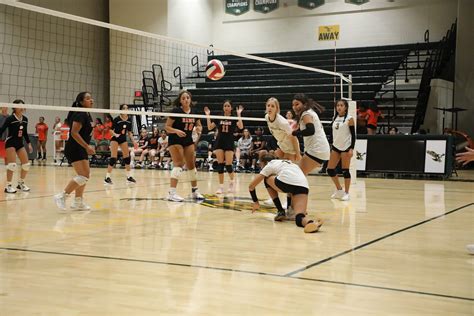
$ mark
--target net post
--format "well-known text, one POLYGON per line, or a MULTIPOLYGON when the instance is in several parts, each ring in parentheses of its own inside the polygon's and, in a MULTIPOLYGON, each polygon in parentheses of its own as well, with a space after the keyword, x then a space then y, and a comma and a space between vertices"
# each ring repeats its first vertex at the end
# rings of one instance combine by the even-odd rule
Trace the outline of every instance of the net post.
POLYGON ((352 76, 350 73, 348 76, 349 81, 348 84, 348 97, 351 101, 352 99, 352 76))

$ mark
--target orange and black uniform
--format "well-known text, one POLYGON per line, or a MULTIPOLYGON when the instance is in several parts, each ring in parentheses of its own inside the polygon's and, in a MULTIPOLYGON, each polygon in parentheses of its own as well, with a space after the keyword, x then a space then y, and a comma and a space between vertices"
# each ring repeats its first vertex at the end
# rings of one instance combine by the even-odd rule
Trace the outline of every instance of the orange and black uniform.
MULTIPOLYGON (((176 145, 181 145, 182 147, 186 147, 194 144, 192 137, 193 128, 198 120, 197 118, 187 117, 176 117, 170 116, 174 121, 171 127, 180 130, 186 133, 186 137, 180 137, 174 133, 169 135, 169 146, 176 145)), ((192 114, 192 108, 189 113, 185 113, 181 107, 175 107, 172 111, 172 113, 181 114, 192 114)))
POLYGON ((4 123, 0 128, 0 135, 2 135, 8 128, 8 132, 5 144, 5 148, 14 147, 16 151, 24 147, 23 142, 23 138, 29 145, 30 141, 27 131, 28 120, 26 116, 22 116, 20 121, 15 114, 8 116, 4 123))

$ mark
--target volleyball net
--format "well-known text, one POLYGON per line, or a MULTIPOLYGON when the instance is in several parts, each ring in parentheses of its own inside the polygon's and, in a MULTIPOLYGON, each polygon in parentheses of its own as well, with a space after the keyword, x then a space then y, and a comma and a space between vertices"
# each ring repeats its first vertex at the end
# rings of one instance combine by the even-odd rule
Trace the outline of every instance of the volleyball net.
POLYGON ((70 110, 90 112, 94 119, 99 118, 103 122, 107 114, 115 115, 125 113, 134 115, 134 132, 137 136, 141 128, 162 127, 172 108, 172 102, 183 88, 190 91, 193 96, 195 117, 205 118, 203 107, 211 108, 211 118, 219 120, 224 100, 231 99, 235 106, 242 104, 245 108, 242 119, 252 133, 259 126, 268 134, 264 117, 266 100, 272 96, 279 100, 283 117, 291 108, 291 102, 295 94, 304 93, 327 108, 321 116, 322 122, 329 123, 334 115, 334 99, 352 100, 352 79, 350 75, 334 71, 332 64, 326 64, 335 56, 310 52, 273 53, 252 55, 231 51, 210 45, 194 43, 73 15, 15 1, 0 0, 0 41, 1 48, 0 67, 1 71, 0 106, 15 107, 12 100, 21 99, 27 104, 22 105, 31 123, 29 129, 33 130, 41 115, 49 125, 58 117, 62 122, 70 110), (211 59, 218 59, 224 65, 225 74, 222 79, 214 81, 206 77, 206 66, 211 59), (81 91, 90 91, 95 101, 93 109, 70 108, 76 96, 81 91), (120 104, 129 104, 128 112, 118 110, 120 104))

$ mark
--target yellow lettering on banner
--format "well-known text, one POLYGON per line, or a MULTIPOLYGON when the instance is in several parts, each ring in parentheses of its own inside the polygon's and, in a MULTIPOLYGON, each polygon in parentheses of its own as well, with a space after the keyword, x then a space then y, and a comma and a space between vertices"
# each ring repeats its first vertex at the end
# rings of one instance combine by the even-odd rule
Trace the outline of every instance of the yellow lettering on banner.
POLYGON ((339 27, 341 26, 337 25, 331 25, 329 26, 319 26, 319 31, 318 40, 321 41, 334 41, 339 40, 340 31, 339 27))

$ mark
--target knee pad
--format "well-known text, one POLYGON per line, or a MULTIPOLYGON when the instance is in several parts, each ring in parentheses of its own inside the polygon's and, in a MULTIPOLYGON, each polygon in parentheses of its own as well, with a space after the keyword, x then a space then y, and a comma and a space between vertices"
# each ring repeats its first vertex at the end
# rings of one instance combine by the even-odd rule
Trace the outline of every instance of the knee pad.
POLYGON ((344 178, 346 179, 350 179, 351 177, 351 173, 350 175, 349 169, 342 169, 342 173, 344 178))
POLYGON ((123 163, 124 161, 125 165, 130 165, 131 161, 131 157, 130 156, 128 157, 123 158, 123 163))
POLYGON ((217 170, 219 174, 223 174, 224 172, 225 164, 223 163, 219 163, 217 167, 217 170))
POLYGON ((17 167, 17 164, 15 163, 8 163, 6 167, 8 169, 6 170, 15 171, 17 167))
POLYGON ((330 169, 328 168, 327 170, 327 174, 331 177, 335 177, 337 174, 335 169, 330 169))
POLYGON ((27 172, 28 171, 29 171, 31 165, 28 161, 28 163, 24 164, 21 165, 22 170, 27 172))
POLYGON ((190 170, 187 171, 188 177, 190 181, 197 181, 197 171, 195 167, 194 169, 190 170))
POLYGON ((229 172, 229 174, 233 173, 233 169, 232 165, 225 165, 225 168, 228 174, 229 172))
POLYGON ((109 160, 109 166, 114 167, 117 161, 117 158, 113 157, 110 157, 109 160))
POLYGON ((173 168, 171 172, 171 178, 175 179, 179 179, 183 170, 182 169, 181 167, 173 167, 173 168))
POLYGON ((78 175, 74 177, 73 176, 73 181, 74 181, 80 186, 82 186, 86 184, 89 179, 87 177, 79 175, 78 175))
POLYGON ((295 218, 295 222, 298 227, 304 227, 302 222, 303 222, 304 217, 305 219, 305 214, 301 213, 297 213, 299 214, 296 214, 295 218))

